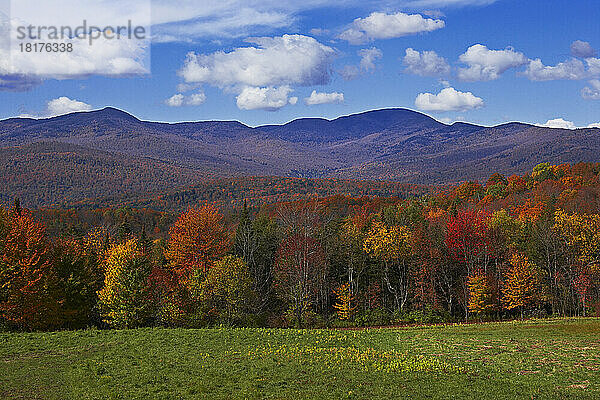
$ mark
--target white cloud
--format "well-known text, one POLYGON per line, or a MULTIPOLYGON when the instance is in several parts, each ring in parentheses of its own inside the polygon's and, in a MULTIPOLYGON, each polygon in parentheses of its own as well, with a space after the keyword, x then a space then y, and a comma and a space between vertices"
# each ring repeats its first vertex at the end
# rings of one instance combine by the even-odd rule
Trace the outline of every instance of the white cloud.
POLYGON ((359 50, 357 53, 361 58, 360 62, 360 66, 361 70, 366 71, 370 71, 375 69, 375 61, 382 58, 383 54, 381 50, 375 47, 364 49, 359 50))
POLYGON ((357 78, 364 73, 368 72, 372 72, 376 68, 375 61, 382 58, 383 54, 381 50, 375 47, 358 50, 356 54, 360 57, 360 61, 358 66, 354 65, 347 65, 337 72, 343 77, 344 80, 349 81, 353 80, 357 78))
POLYGON ((353 65, 346 65, 339 71, 338 72, 343 78, 344 80, 349 81, 353 80, 357 78, 361 75, 361 73, 358 67, 353 65))
POLYGON ((196 89, 202 85, 198 83, 179 83, 177 86, 177 91, 180 92, 187 92, 196 89))
POLYGON ((344 94, 336 92, 328 93, 318 92, 315 90, 313 90, 310 96, 304 99, 307 105, 316 105, 332 103, 344 103, 344 94))
POLYGON ((330 79, 330 71, 335 53, 333 49, 320 43, 313 38, 300 35, 284 35, 280 37, 265 37, 248 39, 247 41, 258 46, 236 48, 230 52, 219 51, 211 54, 201 54, 189 53, 179 73, 187 83, 204 83, 223 88, 234 88, 238 86, 262 87, 288 85, 294 84, 304 86, 326 84, 330 79))
POLYGON ((600 58, 588 58, 585 60, 587 65, 589 75, 592 76, 596 76, 600 75, 600 58))
POLYGON ((484 106, 484 102, 482 98, 477 97, 470 92, 460 92, 451 87, 443 89, 436 95, 429 93, 420 93, 415 100, 415 104, 418 109, 426 111, 465 111, 482 107, 484 106))
POLYGON ((165 100, 165 104, 171 107, 178 107, 186 105, 187 106, 195 106, 203 104, 207 98, 203 92, 199 92, 186 96, 180 93, 176 94, 165 100))
POLYGON ((566 120, 562 118, 556 118, 549 120, 543 124, 538 124, 538 126, 544 127, 564 129, 569 129, 571 130, 589 128, 600 128, 600 122, 590 124, 584 127, 577 127, 572 121, 566 120))
POLYGON ((575 124, 571 121, 564 120, 563 118, 558 118, 554 119, 550 119, 545 123, 540 126, 552 128, 571 129, 576 129, 576 128, 575 124))
POLYGON ((499 0, 411 0, 404 2, 404 5, 408 7, 449 7, 478 6, 482 6, 489 5, 494 3, 499 0))
POLYGON ((581 94, 584 99, 593 100, 599 100, 600 98, 600 80, 596 79, 594 79, 589 81, 589 86, 584 87, 582 90, 581 94))
POLYGON ((316 36, 328 35, 329 34, 329 30, 328 29, 318 28, 314 28, 309 31, 309 32, 311 35, 316 36))
POLYGON ((586 58, 595 57, 596 53, 595 49, 591 46, 589 42, 581 41, 582 40, 577 40, 572 43, 570 47, 571 53, 574 57, 586 58))
POLYGON ((403 59, 403 63, 406 67, 405 71, 414 74, 424 76, 442 76, 450 74, 450 67, 446 59, 440 56, 439 57, 435 51, 424 51, 421 53, 411 48, 407 48, 405 51, 405 56, 403 59))
POLYGON ((528 59, 523 53, 517 52, 511 48, 507 48, 503 50, 490 50, 485 45, 477 44, 468 48, 466 52, 459 57, 459 60, 468 66, 465 68, 459 68, 458 73, 458 78, 464 81, 486 81, 498 79, 502 73, 511 68, 514 68, 526 64, 528 59))
POLYGON ((91 105, 77 100, 71 99, 65 96, 64 96, 51 100, 47 104, 46 116, 54 116, 61 115, 74 112, 84 111, 88 111, 92 109, 91 105))
POLYGON ((206 17, 192 18, 163 25, 155 26, 153 39, 157 42, 192 41, 207 37, 222 38, 234 38, 246 36, 257 30, 265 29, 270 30, 287 27, 293 24, 295 19, 288 13, 280 11, 267 9, 259 10, 241 5, 237 10, 223 10, 221 15, 210 15, 206 17))
POLYGON ((440 10, 425 10, 421 12, 427 16, 435 18, 442 18, 446 16, 445 13, 440 10))
POLYGON ((203 92, 199 92, 188 96, 188 100, 187 104, 194 106, 200 105, 206 101, 206 96, 203 92))
POLYGON ((566 61, 558 63, 556 66, 545 66, 539 58, 534 60, 530 60, 526 70, 522 74, 532 81, 566 80, 577 80, 584 79, 589 76, 589 74, 583 62, 577 59, 570 59, 566 61))
POLYGON ((133 19, 136 25, 148 27, 150 23, 150 12, 149 7, 144 8, 140 1, 116 12, 115 8, 89 0, 58 0, 51 2, 36 2, 32 0, 24 0, 11 3, 11 18, 0 16, 0 90, 28 90, 48 79, 80 79, 95 75, 118 77, 148 74, 149 70, 149 36, 143 39, 125 37, 109 39, 102 37, 92 40, 66 36, 60 40, 52 39, 52 46, 71 46, 72 51, 39 51, 33 52, 21 51, 19 46, 24 43, 49 42, 50 31, 42 31, 41 37, 33 30, 36 40, 21 41, 8 39, 17 37, 18 27, 35 26, 69 26, 74 28, 82 25, 82 14, 88 16, 88 25, 102 26, 127 25, 128 19, 133 19))
POLYGON ((179 107, 183 105, 184 98, 184 94, 176 94, 171 97, 166 100, 165 99, 165 104, 171 107, 179 107))
POLYGON ((245 87, 237 97, 237 107, 243 110, 258 110, 275 111, 283 107, 288 104, 296 104, 298 98, 294 97, 288 99, 288 95, 293 91, 289 86, 282 86, 280 87, 267 87, 263 88, 259 87, 245 87))
POLYGON ((284 35, 280 37, 270 37, 252 38, 247 41, 258 46, 236 48, 229 52, 220 51, 209 54, 201 54, 189 53, 179 74, 187 84, 208 84, 237 94, 237 104, 239 108, 247 110, 255 109, 276 110, 290 103, 288 96, 292 85, 306 86, 327 84, 331 78, 331 70, 335 52, 332 48, 322 44, 313 38, 301 35, 284 35))
POLYGON ((379 12, 374 12, 365 18, 358 18, 354 20, 350 28, 340 34, 339 38, 347 41, 351 44, 363 44, 376 39, 390 39, 424 32, 428 32, 442 28, 446 25, 443 20, 426 18, 419 14, 407 14, 400 12, 393 14, 387 14, 379 12))

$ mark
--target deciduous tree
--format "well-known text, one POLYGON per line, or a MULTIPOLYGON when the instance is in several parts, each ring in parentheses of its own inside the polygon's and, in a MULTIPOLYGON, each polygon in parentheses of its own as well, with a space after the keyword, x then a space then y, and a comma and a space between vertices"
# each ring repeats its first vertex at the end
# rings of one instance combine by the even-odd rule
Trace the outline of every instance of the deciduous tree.
POLYGON ((111 326, 119 328, 130 328, 141 326, 147 322, 152 313, 149 279, 151 267, 147 257, 143 252, 137 239, 131 239, 122 243, 112 245, 108 251, 103 265, 105 272, 105 278, 104 287, 98 292, 100 309, 103 320, 111 326))

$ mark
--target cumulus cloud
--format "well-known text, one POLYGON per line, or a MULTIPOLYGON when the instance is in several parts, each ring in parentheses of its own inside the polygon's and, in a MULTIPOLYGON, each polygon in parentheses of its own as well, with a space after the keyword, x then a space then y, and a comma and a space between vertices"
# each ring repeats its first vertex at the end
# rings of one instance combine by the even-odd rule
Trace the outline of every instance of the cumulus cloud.
POLYGON ((600 80, 596 79, 594 79, 589 81, 589 86, 584 87, 582 90, 581 94, 584 99, 593 100, 599 100, 600 98, 600 80))
POLYGON ((303 86, 322 85, 330 81, 333 61, 336 53, 334 49, 320 43, 313 38, 301 35, 284 35, 280 37, 271 37, 251 38, 246 41, 257 46, 237 48, 229 52, 220 51, 209 54, 188 53, 179 74, 187 84, 208 84, 237 94, 237 107, 246 110, 259 109, 276 110, 290 103, 288 96, 293 85, 303 86))
POLYGON ((426 18, 419 14, 407 14, 400 12, 393 14, 388 14, 380 12, 374 12, 365 18, 358 18, 354 20, 350 27, 339 35, 340 39, 345 40, 354 45, 363 44, 376 39, 390 39, 424 32, 428 32, 443 28, 445 24, 443 20, 426 18))
POLYGON ((187 106, 195 106, 203 104, 206 100, 206 95, 202 92, 198 92, 200 93, 195 93, 188 96, 184 95, 180 93, 176 94, 165 100, 165 104, 171 107, 178 107, 186 105, 187 106))
POLYGON ((539 58, 534 60, 530 60, 526 70, 523 73, 524 76, 533 81, 566 80, 576 80, 585 79, 588 75, 588 73, 583 62, 577 59, 572 59, 559 63, 555 66, 545 66, 539 58))
POLYGON ((288 95, 293 91, 289 86, 283 86, 279 87, 245 87, 236 99, 238 108, 245 110, 258 110, 275 111, 283 107, 288 104, 296 104, 297 100, 296 96, 288 99, 288 95))
POLYGON ((344 94, 336 92, 328 93, 318 92, 315 90, 313 90, 310 96, 304 99, 307 105, 316 105, 332 103, 343 103, 344 99, 344 94))
POLYGON ((426 111, 438 111, 442 112, 447 111, 465 111, 482 107, 484 106, 484 102, 482 98, 477 97, 470 92, 460 92, 451 87, 448 87, 441 90, 437 95, 429 93, 420 93, 415 100, 415 104, 418 109, 426 111))
POLYGON ((511 47, 503 50, 490 50, 485 45, 477 44, 468 48, 466 52, 459 57, 459 60, 468 66, 465 68, 459 68, 458 73, 458 78, 464 81, 488 81, 498 79, 500 75, 509 69, 513 68, 526 64, 528 60, 526 56, 522 53, 514 51, 511 47))
POLYGON ((84 111, 88 111, 92 109, 91 105, 77 100, 71 99, 65 96, 60 97, 52 100, 50 100, 47 104, 46 116, 54 116, 61 115, 74 112, 84 111))
POLYGON ((571 121, 564 120, 563 118, 558 118, 554 119, 550 119, 545 123, 540 126, 552 128, 571 129, 576 129, 576 128, 575 124, 571 121))
POLYGON ((320 43, 313 38, 301 35, 284 35, 280 37, 271 37, 251 38, 246 41, 257 46, 237 48, 230 52, 219 51, 211 54, 202 54, 188 53, 183 66, 179 73, 186 83, 204 83, 223 88, 230 88, 238 86, 264 87, 296 84, 301 86, 318 85, 328 83, 330 79, 330 71, 335 53, 333 49, 320 43))
POLYGON ((596 76, 600 75, 600 58, 588 58, 585 60, 587 66, 588 72, 590 76, 596 76))
POLYGON ((171 107, 179 107, 183 105, 184 98, 184 94, 176 94, 165 100, 165 104, 171 107))
POLYGON ((571 54, 575 57, 586 58, 595 57, 597 53, 595 49, 591 46, 589 42, 582 41, 580 40, 576 40, 571 44, 570 48, 571 54))
POLYGON ((450 74, 450 67, 446 59, 440 56, 439 57, 435 51, 424 51, 421 53, 411 48, 407 48, 405 51, 405 56, 403 59, 403 63, 406 67, 405 72, 423 76, 442 76, 450 74))
POLYGON ((600 122, 590 124, 584 127, 577 127, 572 121, 566 120, 562 118, 556 118, 549 120, 543 124, 539 124, 538 126, 553 128, 566 129, 575 130, 573 129, 594 128, 600 128, 600 122))
MULTIPOLYGON (((150 12, 138 3, 130 5, 126 10, 115 11, 115 8, 89 0, 58 0, 51 2, 36 2, 32 0, 23 0, 12 4, 11 13, 12 19, 0 13, 0 91, 26 91, 48 79, 80 79, 95 75, 114 77, 124 77, 147 74, 149 70, 149 58, 150 36, 143 39, 125 37, 109 39, 103 36, 93 40, 91 45, 89 40, 66 36, 59 40, 53 39, 52 45, 68 47, 73 51, 39 51, 35 52, 20 51, 20 44, 34 41, 8 40, 16 35, 19 27, 30 26, 67 26, 76 27, 81 25, 81 15, 94 16, 88 22, 101 26, 127 25, 128 19, 134 19, 137 25, 149 26, 150 12)), ((42 33, 34 42, 48 42, 49 30, 42 33)))
POLYGON ((382 58, 383 54, 381 50, 375 47, 364 49, 358 50, 358 54, 361 58, 359 66, 360 66, 361 70, 366 71, 370 71, 375 69, 375 61, 382 58))

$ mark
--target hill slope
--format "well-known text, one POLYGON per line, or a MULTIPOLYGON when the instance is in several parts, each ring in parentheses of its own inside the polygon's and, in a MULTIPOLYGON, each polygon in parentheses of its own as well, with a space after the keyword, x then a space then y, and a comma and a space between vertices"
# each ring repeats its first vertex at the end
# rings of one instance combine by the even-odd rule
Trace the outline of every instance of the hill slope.
MULTIPOLYGON (((96 171, 90 173, 88 182, 97 182, 93 187, 76 187, 68 199, 81 200, 100 193, 103 197, 121 195, 121 187, 127 186, 131 191, 148 192, 189 185, 207 178, 253 176, 269 176, 389 180, 423 184, 451 183, 467 179, 484 179, 495 171, 507 174, 524 173, 542 160, 554 163, 588 161, 597 161, 600 153, 600 129, 569 130, 544 128, 517 123, 486 127, 462 123, 446 125, 418 112, 402 109, 376 110, 329 120, 316 118, 296 120, 283 125, 267 125, 254 128, 232 121, 187 122, 174 124, 142 121, 113 107, 97 111, 76 113, 40 120, 17 118, 0 121, 1 177, 6 181, 14 181, 42 171, 48 187, 82 186, 86 178, 68 180, 70 175, 81 173, 76 167, 83 163, 96 171), (115 171, 132 171, 128 180, 115 171), (107 162, 113 167, 100 169, 99 162, 107 162)), ((24 186, 21 192, 40 190, 24 186)), ((36 193, 42 203, 46 194, 36 193)))

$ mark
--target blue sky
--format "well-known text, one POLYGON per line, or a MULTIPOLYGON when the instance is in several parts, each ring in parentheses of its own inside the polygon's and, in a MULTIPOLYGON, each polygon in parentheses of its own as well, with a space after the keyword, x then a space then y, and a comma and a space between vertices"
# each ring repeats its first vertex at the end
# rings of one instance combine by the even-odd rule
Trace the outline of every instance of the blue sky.
POLYGON ((106 74, 101 65, 109 61, 99 56, 94 60, 100 67, 85 73, 69 71, 58 79, 56 73, 26 73, 0 65, 0 117, 6 118, 19 115, 48 116, 70 111, 115 106, 144 119, 166 121, 203 120, 238 120, 251 125, 285 122, 300 117, 334 117, 383 107, 403 107, 418 110, 445 122, 461 120, 488 125, 519 121, 568 127, 584 127, 600 122, 600 60, 596 49, 600 49, 600 7, 597 0, 561 1, 484 0, 334 1, 308 0, 304 2, 227 0, 219 2, 185 2, 190 8, 177 12, 182 2, 160 2, 152 5, 153 39, 145 54, 151 57, 150 74, 132 77, 130 71, 106 74))

